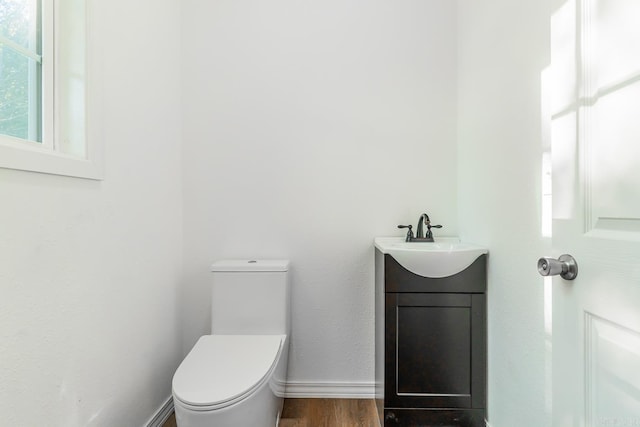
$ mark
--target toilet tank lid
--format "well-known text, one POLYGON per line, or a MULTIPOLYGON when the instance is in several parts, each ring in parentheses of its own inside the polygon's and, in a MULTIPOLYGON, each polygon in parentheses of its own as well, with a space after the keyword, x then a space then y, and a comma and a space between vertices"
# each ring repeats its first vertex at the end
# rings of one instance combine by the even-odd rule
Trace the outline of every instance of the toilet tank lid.
POLYGON ((249 271, 254 272, 284 272, 289 270, 289 260, 260 260, 246 259, 244 260, 223 260, 214 262, 211 266, 211 272, 245 272, 249 271))

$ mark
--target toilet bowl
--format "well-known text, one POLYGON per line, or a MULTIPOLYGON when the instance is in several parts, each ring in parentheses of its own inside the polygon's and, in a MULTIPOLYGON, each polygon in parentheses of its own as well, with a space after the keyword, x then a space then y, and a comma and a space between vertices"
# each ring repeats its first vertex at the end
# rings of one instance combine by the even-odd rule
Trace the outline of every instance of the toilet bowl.
POLYGON ((194 347, 181 364, 174 375, 172 388, 177 422, 180 427, 235 427, 240 426, 273 427, 277 425, 282 407, 287 360, 285 348, 288 344, 286 336, 282 335, 210 335, 201 337, 194 347))
POLYGON ((172 391, 177 427, 273 427, 278 425, 283 404, 288 361, 289 335, 289 288, 287 276, 288 262, 256 262, 229 261, 215 263, 211 268, 215 272, 212 296, 212 334, 201 337, 175 372, 172 383, 172 391))

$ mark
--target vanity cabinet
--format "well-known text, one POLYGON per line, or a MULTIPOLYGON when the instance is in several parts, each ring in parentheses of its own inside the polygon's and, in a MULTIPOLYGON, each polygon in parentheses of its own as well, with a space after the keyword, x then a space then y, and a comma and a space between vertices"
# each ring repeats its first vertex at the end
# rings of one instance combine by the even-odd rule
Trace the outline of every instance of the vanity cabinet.
POLYGON ((376 249, 376 400, 381 426, 418 426, 475 427, 484 426, 486 399, 486 255, 482 255, 463 271, 445 278, 428 278, 417 275, 404 268, 391 256, 376 249))

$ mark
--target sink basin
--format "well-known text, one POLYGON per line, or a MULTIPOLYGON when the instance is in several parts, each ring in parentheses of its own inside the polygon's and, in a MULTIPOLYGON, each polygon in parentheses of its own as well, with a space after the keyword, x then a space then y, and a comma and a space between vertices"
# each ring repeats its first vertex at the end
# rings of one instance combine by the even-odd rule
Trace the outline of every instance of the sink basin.
POLYGON ((460 272, 467 268, 481 255, 489 252, 486 248, 472 244, 460 242, 458 238, 436 238, 436 242, 405 242, 404 237, 379 237, 374 240, 375 247, 379 249, 382 253, 391 255, 398 263, 408 270, 423 277, 438 278, 447 277, 460 272))

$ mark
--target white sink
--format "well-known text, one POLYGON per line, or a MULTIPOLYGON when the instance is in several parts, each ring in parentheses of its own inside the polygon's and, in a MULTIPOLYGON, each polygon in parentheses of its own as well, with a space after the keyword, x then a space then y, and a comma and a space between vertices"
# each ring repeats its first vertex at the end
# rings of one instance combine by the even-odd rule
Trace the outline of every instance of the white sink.
POLYGON ((408 270, 423 277, 438 278, 451 276, 464 270, 483 254, 489 253, 486 248, 472 244, 460 242, 458 238, 452 237, 446 238, 436 238, 434 242, 405 242, 405 237, 379 237, 374 240, 375 247, 379 249, 382 253, 391 255, 398 263, 408 270))

